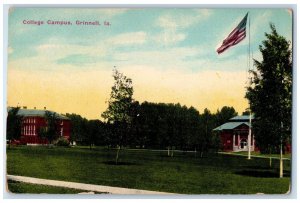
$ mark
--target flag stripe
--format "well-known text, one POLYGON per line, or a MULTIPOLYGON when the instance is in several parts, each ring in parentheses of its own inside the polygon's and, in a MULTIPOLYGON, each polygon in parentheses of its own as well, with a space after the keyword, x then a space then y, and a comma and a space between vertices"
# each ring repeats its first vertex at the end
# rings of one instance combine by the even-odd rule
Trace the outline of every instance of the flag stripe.
POLYGON ((228 42, 224 45, 222 45, 219 49, 218 47, 217 51, 219 54, 223 52, 230 47, 235 45, 239 43, 241 41, 246 37, 246 32, 244 31, 243 33, 239 33, 238 37, 230 40, 230 42, 228 42))
POLYGON ((223 52, 230 47, 235 45, 242 41, 242 40, 246 38, 246 28, 248 12, 246 15, 234 30, 231 31, 229 35, 228 35, 226 39, 224 39, 222 45, 217 49, 217 53, 219 54, 223 52))

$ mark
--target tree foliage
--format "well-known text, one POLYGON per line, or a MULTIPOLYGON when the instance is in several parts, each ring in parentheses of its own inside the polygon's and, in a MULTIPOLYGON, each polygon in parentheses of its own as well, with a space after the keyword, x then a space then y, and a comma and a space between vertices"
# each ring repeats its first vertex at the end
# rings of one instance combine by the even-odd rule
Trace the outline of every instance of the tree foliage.
POLYGON ((40 134, 41 132, 41 137, 46 137, 51 145, 55 139, 56 140, 60 135, 60 121, 57 114, 54 112, 49 111, 45 111, 45 112, 46 128, 41 128, 40 134))
POLYGON ((231 118, 237 116, 238 114, 233 107, 231 107, 225 106, 220 109, 222 110, 217 110, 216 116, 217 122, 216 120, 217 124, 217 125, 221 125, 225 123, 231 118))
POLYGON ((134 115, 132 115, 133 106, 133 91, 132 80, 116 69, 114 69, 113 72, 114 84, 112 87, 109 101, 108 102, 108 107, 106 111, 101 115, 108 123, 113 125, 113 130, 111 134, 110 140, 113 145, 118 146, 126 145, 129 138, 129 133, 131 125, 130 125, 133 119, 134 115))
POLYGON ((259 47, 259 49, 262 55, 262 61, 254 60, 254 64, 257 70, 250 71, 253 77, 250 85, 247 89, 246 97, 250 102, 252 111, 255 115, 256 121, 253 125, 254 132, 257 144, 262 152, 268 152, 271 150, 275 150, 278 152, 281 141, 284 145, 289 140, 291 135, 292 91, 292 53, 289 42, 282 36, 278 34, 273 24, 271 24, 271 34, 265 33, 266 38, 259 47))
POLYGON ((132 95, 133 97, 133 90, 132 81, 131 79, 126 77, 123 73, 120 73, 117 69, 113 69, 113 77, 115 82, 111 90, 110 98, 108 102, 108 107, 106 111, 102 113, 102 117, 110 123, 116 123, 114 122, 125 123, 130 123, 132 119, 131 114, 130 116, 130 111, 133 100, 132 95))
MULTIPOLYGON (((120 126, 119 122, 113 123, 103 122, 99 120, 88 120, 78 115, 66 114, 71 120, 72 127, 78 124, 73 130, 77 129, 77 134, 83 133, 79 136, 81 140, 80 143, 86 145, 98 145, 116 147, 121 143, 126 147, 137 148, 160 149, 170 149, 170 156, 172 156, 172 149, 185 150, 192 150, 200 153, 202 156, 211 151, 215 152, 219 150, 220 142, 219 135, 211 131, 221 124, 218 123, 223 119, 225 124, 228 119, 237 115, 237 113, 234 108, 225 106, 221 110, 214 114, 207 109, 201 114, 196 108, 183 106, 179 104, 173 104, 144 102, 140 105, 138 101, 134 101, 131 106, 130 110, 131 122, 127 132, 126 140, 119 141, 120 126)), ((73 140, 75 135, 71 135, 73 140)), ((122 138, 125 139, 124 135, 122 138)))
POLYGON ((109 133, 107 133, 107 129, 109 125, 105 125, 102 121, 96 119, 94 120, 89 120, 79 115, 73 113, 71 114, 67 113, 66 115, 70 120, 72 128, 71 129, 71 135, 70 140, 75 142, 80 145, 89 145, 91 149, 93 145, 105 145, 108 143, 109 133))
POLYGON ((113 125, 112 132, 110 135, 110 142, 118 148, 116 155, 116 164, 118 163, 119 151, 122 145, 127 145, 128 140, 130 140, 130 135, 131 125, 133 118, 132 112, 133 98, 133 91, 132 80, 116 69, 114 69, 113 72, 114 84, 111 89, 110 98, 108 102, 108 107, 106 111, 101 115, 108 123, 113 125))
POLYGON ((12 140, 19 139, 21 135, 21 129, 23 117, 19 115, 18 114, 20 107, 13 107, 9 109, 7 119, 7 141, 8 139, 10 143, 12 140))
POLYGON ((71 142, 74 141, 77 143, 82 143, 86 144, 87 142, 87 124, 88 120, 79 115, 73 113, 71 114, 67 113, 66 116, 70 119, 71 127, 72 125, 70 139, 71 142))

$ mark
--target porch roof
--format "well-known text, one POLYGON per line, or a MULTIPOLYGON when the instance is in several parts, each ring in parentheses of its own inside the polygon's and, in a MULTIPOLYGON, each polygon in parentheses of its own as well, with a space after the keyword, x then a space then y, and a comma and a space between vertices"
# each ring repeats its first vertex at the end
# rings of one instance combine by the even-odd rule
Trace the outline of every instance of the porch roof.
POLYGON ((228 122, 222 125, 217 127, 218 128, 213 129, 213 131, 229 130, 230 130, 234 129, 243 124, 247 125, 249 128, 249 123, 247 122, 228 122))

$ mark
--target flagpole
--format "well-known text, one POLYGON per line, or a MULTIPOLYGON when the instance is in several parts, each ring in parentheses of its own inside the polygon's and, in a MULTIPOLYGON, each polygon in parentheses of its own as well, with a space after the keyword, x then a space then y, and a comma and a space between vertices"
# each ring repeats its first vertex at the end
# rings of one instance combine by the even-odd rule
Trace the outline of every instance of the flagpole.
MULTIPOLYGON (((249 126, 248 142, 248 160, 252 159, 251 158, 251 135, 252 133, 251 130, 252 132, 251 127, 252 129, 251 122, 251 105, 249 100, 249 126)), ((250 70, 251 64, 250 60, 251 62, 250 57, 250 44, 251 46, 250 39, 250 13, 248 14, 249 20, 249 41, 248 52, 248 56, 249 62, 248 60, 249 68, 249 72, 250 70)), ((250 71, 249 74, 250 76, 250 71)))

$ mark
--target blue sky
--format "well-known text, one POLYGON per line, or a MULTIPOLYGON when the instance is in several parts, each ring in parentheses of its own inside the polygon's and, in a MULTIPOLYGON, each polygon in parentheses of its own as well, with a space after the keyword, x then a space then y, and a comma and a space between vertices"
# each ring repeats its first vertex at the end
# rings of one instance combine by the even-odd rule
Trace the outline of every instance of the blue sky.
POLYGON ((225 105, 234 106, 240 113, 248 106, 243 96, 245 92, 244 86, 247 79, 247 56, 249 29, 247 24, 247 38, 237 45, 218 55, 215 51, 222 41, 237 25, 248 11, 251 22, 251 48, 255 59, 261 59, 258 47, 265 38, 264 33, 270 31, 269 22, 274 23, 280 35, 292 41, 292 18, 291 11, 287 9, 230 9, 162 8, 100 9, 32 8, 11 8, 9 14, 8 57, 8 105, 20 104, 29 106, 38 105, 47 105, 62 112, 74 111, 90 118, 98 118, 105 106, 99 108, 95 106, 89 110, 85 109, 86 104, 92 105, 88 100, 79 107, 66 109, 64 99, 59 104, 57 101, 42 99, 33 104, 33 98, 42 93, 46 89, 61 98, 60 93, 47 86, 54 82, 63 84, 72 89, 74 98, 83 93, 75 93, 74 87, 80 83, 79 89, 85 86, 91 91, 98 87, 105 87, 106 96, 96 95, 100 99, 89 98, 98 103, 104 103, 107 99, 112 82, 110 78, 112 68, 115 66, 127 75, 132 78, 136 89, 136 99, 140 101, 149 100, 155 102, 172 102, 195 106, 201 112, 206 106, 213 111, 225 105), (51 25, 24 25, 23 20, 45 21, 50 20, 71 21, 73 26, 51 25), (112 26, 75 26, 75 20, 86 21, 109 21, 112 26), (38 80, 44 88, 37 90, 29 81, 38 80), (31 88, 30 95, 23 93, 25 88, 31 88), (97 76, 93 81, 93 86, 88 78, 97 76), (220 101, 220 96, 226 97, 225 102, 220 101), (213 98, 216 94, 220 95, 213 100, 206 99, 213 98))

